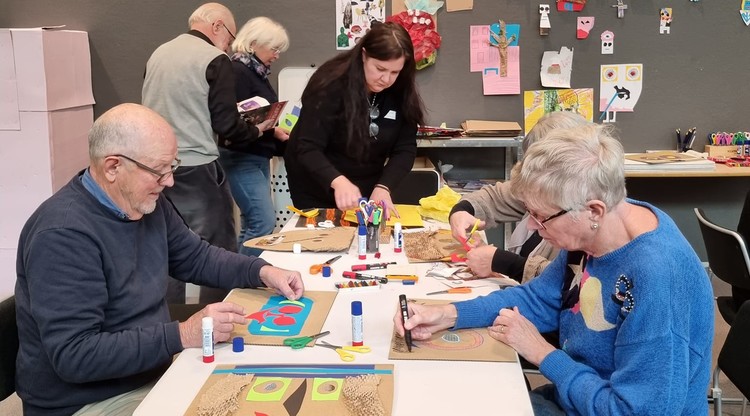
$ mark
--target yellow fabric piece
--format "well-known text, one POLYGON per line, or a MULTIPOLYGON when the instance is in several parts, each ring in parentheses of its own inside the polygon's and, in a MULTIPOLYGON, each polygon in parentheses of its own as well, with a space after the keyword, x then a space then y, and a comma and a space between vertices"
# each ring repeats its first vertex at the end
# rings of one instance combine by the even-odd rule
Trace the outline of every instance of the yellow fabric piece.
POLYGON ((418 211, 424 217, 432 218, 442 222, 448 223, 450 209, 460 200, 461 195, 454 191, 449 186, 444 186, 433 196, 422 198, 419 201, 420 205, 418 211))

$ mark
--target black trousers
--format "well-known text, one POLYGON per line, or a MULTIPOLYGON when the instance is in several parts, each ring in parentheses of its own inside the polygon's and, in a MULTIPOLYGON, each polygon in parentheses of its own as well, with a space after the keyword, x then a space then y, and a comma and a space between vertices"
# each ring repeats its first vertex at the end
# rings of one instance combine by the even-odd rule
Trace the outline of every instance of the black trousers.
MULTIPOLYGON (((206 165, 179 167, 174 174, 174 186, 165 188, 164 193, 172 202, 190 229, 211 244, 231 251, 236 252, 237 245, 233 214, 233 202, 227 179, 218 161, 218 159, 206 165)), ((185 283, 170 277, 167 294, 167 303, 185 303, 185 283)), ((227 290, 201 286, 200 291, 200 298, 199 303, 204 304, 222 301, 228 292, 227 290)))

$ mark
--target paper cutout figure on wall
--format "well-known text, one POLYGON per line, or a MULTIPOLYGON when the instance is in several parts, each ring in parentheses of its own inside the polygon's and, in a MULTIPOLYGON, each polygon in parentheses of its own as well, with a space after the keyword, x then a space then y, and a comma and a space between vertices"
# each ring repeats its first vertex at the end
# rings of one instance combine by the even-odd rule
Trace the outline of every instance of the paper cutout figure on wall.
POLYGON ((549 16, 550 8, 549 4, 540 4, 539 6, 540 20, 539 33, 543 36, 549 35, 551 27, 549 16))
POLYGON ((436 30, 436 26, 432 14, 433 16, 444 3, 432 0, 405 0, 406 10, 388 17, 386 21, 393 21, 399 24, 405 28, 409 34, 413 44, 416 64, 416 68, 419 70, 434 64, 436 60, 437 50, 441 44, 441 37, 436 30))
POLYGON ((613 49, 614 33, 608 30, 601 33, 601 54, 613 54, 613 49))
POLYGON ((660 17, 659 34, 670 34, 670 30, 673 16, 672 15, 672 8, 660 8, 660 17))
POLYGON ((516 39, 515 35, 512 35, 509 39, 506 35, 505 21, 499 20, 498 25, 499 29, 497 33, 490 31, 490 36, 491 38, 490 45, 498 49, 499 55, 499 59, 500 77, 507 77, 508 67, 508 46, 516 39))
POLYGON ((520 94, 520 51, 519 42, 520 24, 505 24, 505 38, 514 38, 507 48, 507 77, 501 77, 498 65, 500 60, 499 49, 492 45, 493 39, 491 34, 497 35, 501 32, 499 22, 491 25, 470 25, 470 72, 482 72, 482 79, 483 93, 487 95, 520 94))
POLYGON ((624 18, 624 15, 625 11, 628 7, 628 6, 624 4, 623 0, 617 0, 617 4, 610 7, 617 8, 617 18, 620 19, 624 18))
POLYGON ((545 51, 542 58, 540 73, 541 84, 545 87, 558 88, 569 88, 572 70, 573 50, 563 46, 559 52, 555 51, 545 51))
POLYGON ((633 112, 642 91, 643 73, 643 64, 617 64, 613 65, 601 65, 599 108, 602 113, 599 120, 606 122, 616 122, 616 112, 633 112))
POLYGON ((351 49, 357 41, 369 31, 373 21, 383 22, 385 19, 385 1, 366 1, 336 0, 336 17, 335 24, 336 30, 335 34, 336 38, 336 50, 343 50, 351 49))
POLYGON ((576 35, 577 39, 587 39, 590 33, 594 26, 595 20, 595 16, 584 16, 577 18, 577 28, 576 35))
POLYGON ((570 11, 578 12, 582 10, 586 4, 586 0, 557 0, 557 9, 559 12, 570 11))
POLYGON ((743 21, 746 25, 746 26, 750 25, 750 0, 741 0, 740 14, 743 21))
POLYGON ((289 300, 282 296, 275 295, 271 297, 265 305, 258 311, 247 315, 246 318, 250 320, 248 327, 248 331, 251 335, 276 336, 291 336, 299 334, 312 308, 313 300, 304 297, 298 300, 289 300))

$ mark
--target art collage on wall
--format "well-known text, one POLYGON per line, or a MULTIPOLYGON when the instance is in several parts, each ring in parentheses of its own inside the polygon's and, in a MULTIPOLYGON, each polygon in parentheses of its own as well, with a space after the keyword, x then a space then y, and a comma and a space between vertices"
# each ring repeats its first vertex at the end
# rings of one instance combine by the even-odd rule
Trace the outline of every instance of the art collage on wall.
MULTIPOLYGON (((630 6, 623 0, 616 0, 606 7, 587 5, 587 0, 555 0, 555 4, 538 3, 539 37, 569 37, 572 42, 555 50, 545 51, 540 62, 539 85, 550 90, 524 91, 524 114, 527 132, 540 116, 555 109, 578 112, 589 120, 593 120, 593 85, 586 88, 572 88, 575 42, 585 42, 594 37, 593 42, 600 42, 601 55, 615 55, 615 32, 607 26, 595 31, 597 13, 615 13, 617 18, 625 19, 630 6), (557 20, 573 13, 576 20, 575 32, 568 35, 555 31, 550 17, 558 13, 557 20), (560 97, 576 97, 574 106, 560 97), (543 91, 558 91, 548 94, 543 91)), ((422 69, 436 64, 438 48, 444 39, 438 34, 437 15, 441 9, 448 13, 473 9, 473 0, 391 0, 392 16, 385 16, 386 0, 336 0, 336 49, 350 49, 369 29, 374 21, 394 21, 405 27, 414 42, 417 68, 422 69)), ((499 13, 493 21, 469 25, 469 71, 481 73, 482 80, 482 94, 487 95, 521 95, 521 27, 519 23, 506 21, 499 13)), ((643 89, 644 67, 642 63, 619 64, 615 63, 602 63, 600 70, 598 120, 602 122, 615 122, 617 112, 633 112, 643 89)), ((654 12, 658 17, 658 35, 671 35, 674 21, 673 7, 659 7, 654 12)), ((750 26, 750 0, 740 0, 740 14, 744 23, 750 26)), ((699 4, 701 0, 689 0, 699 4)))

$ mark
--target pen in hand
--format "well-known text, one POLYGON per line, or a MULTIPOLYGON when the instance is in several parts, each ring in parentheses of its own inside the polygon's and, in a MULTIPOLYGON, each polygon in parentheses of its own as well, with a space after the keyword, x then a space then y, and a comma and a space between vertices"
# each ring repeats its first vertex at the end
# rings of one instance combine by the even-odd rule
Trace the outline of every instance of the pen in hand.
MULTIPOLYGON (((399 297, 399 303, 401 311, 403 325, 408 319, 408 309, 406 296, 402 293, 399 297)), ((412 352, 412 342, 411 331, 404 328, 404 338, 407 346, 408 352, 412 352)))

